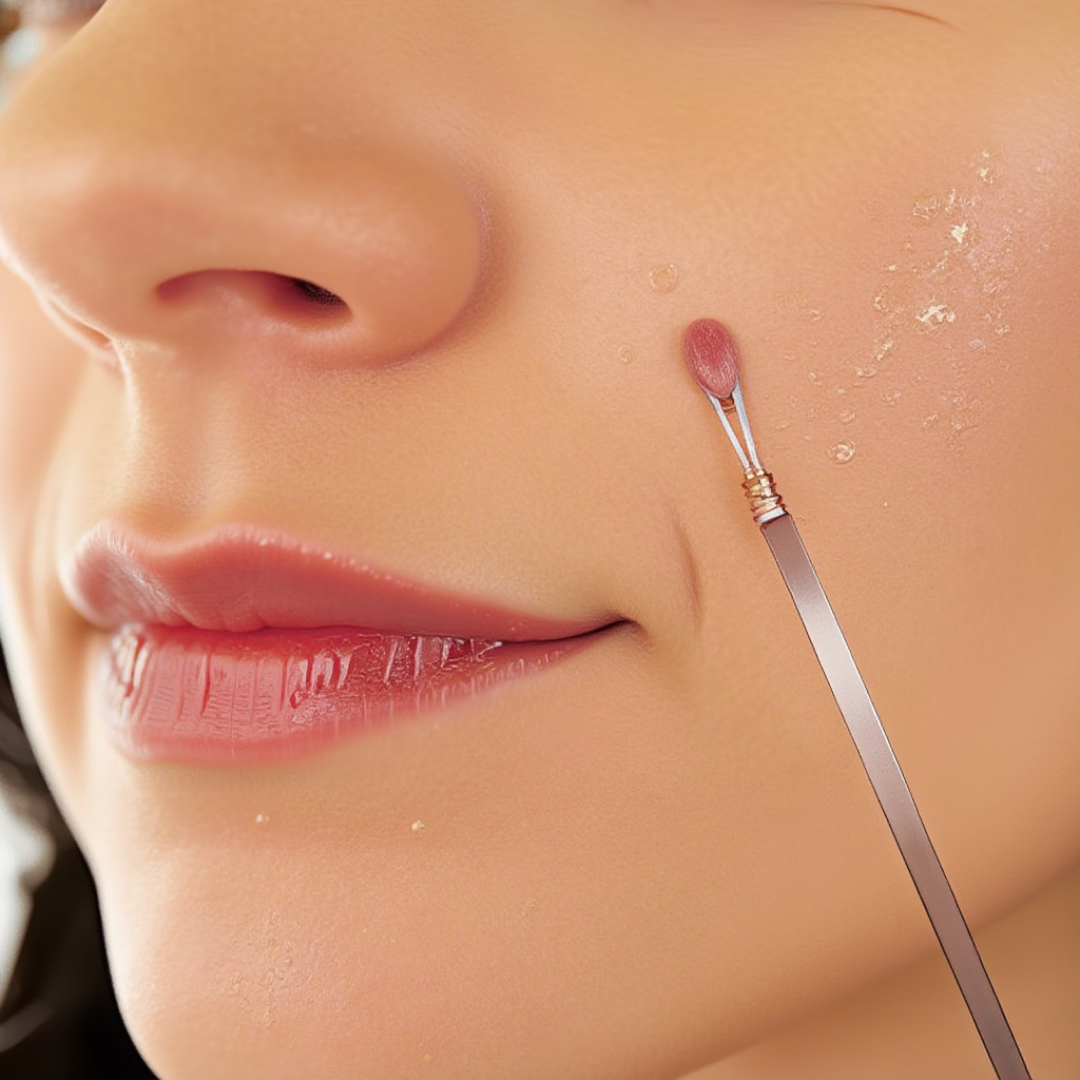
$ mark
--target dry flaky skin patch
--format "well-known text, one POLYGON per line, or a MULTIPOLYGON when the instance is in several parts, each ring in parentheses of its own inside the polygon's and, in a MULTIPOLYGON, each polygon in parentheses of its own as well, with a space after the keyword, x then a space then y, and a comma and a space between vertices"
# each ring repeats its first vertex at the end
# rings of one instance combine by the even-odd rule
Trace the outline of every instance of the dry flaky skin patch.
POLYGON ((241 1013, 251 1024, 266 1028, 273 1027, 277 1019, 279 998, 302 989, 311 979, 311 974, 295 964, 296 945, 282 925, 279 913, 271 909, 261 922, 248 930, 247 935, 251 953, 260 960, 247 971, 233 971, 228 974, 225 985, 226 995, 238 1001, 241 1013))
POLYGON ((837 314, 824 296, 802 291, 777 293, 778 304, 793 315, 801 329, 798 343, 784 342, 780 357, 788 364, 805 364, 805 390, 775 404, 774 431, 801 430, 811 453, 840 466, 853 460, 859 435, 886 419, 935 434, 950 450, 962 449, 966 434, 979 426, 997 389, 1011 378, 1008 340, 1015 293, 1024 269, 1016 252, 1046 249, 1049 239, 1034 243, 1032 233, 1045 227, 1039 192, 1054 167, 1049 160, 1037 165, 1029 176, 1018 176, 1000 152, 984 148, 975 151, 951 184, 913 196, 897 225, 895 247, 879 265, 863 301, 872 308, 862 330, 853 329, 848 342, 860 351, 837 358, 829 325, 837 314))
POLYGON ((1007 364, 999 354, 999 343, 1009 332, 1010 285, 1018 272, 1013 234, 1023 220, 1025 209, 999 184, 993 152, 983 148, 971 162, 964 184, 918 196, 911 207, 913 231, 895 260, 883 268, 884 281, 874 297, 876 332, 871 357, 857 375, 883 378, 878 402, 887 408, 897 405, 907 390, 914 394, 924 428, 940 428, 954 447, 960 434, 978 425, 987 400, 1000 376, 1006 375, 1007 364), (941 366, 935 374, 905 372, 902 363, 903 345, 915 335, 933 337, 941 366))

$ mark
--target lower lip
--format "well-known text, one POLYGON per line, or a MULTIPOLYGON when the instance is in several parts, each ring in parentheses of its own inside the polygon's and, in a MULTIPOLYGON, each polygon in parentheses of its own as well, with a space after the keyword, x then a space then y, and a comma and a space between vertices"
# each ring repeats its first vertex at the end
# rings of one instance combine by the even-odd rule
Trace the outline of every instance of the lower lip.
POLYGON ((115 746, 134 759, 219 765, 256 763, 300 756, 404 717, 452 706, 543 669, 578 650, 596 637, 596 633, 552 641, 502 642, 432 636, 382 634, 348 628, 268 629, 246 634, 138 625, 124 627, 112 636, 106 658, 104 678, 108 732, 115 746))

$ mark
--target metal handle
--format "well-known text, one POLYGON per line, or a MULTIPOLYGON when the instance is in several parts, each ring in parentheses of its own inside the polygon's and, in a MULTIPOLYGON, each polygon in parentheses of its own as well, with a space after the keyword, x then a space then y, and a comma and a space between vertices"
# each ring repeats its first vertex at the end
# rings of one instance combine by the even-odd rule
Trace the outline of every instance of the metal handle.
POLYGON ((896 758, 841 629, 791 516, 785 513, 760 525, 788 588, 884 814, 999 1080, 1032 1080, 1028 1070, 896 758))

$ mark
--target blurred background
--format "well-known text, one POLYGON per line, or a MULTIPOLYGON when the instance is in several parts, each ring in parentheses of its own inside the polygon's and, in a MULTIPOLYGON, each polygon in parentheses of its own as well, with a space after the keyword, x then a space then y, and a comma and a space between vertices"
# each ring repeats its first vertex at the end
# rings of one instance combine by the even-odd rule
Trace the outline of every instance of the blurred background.
POLYGON ((155 1080, 132 1044, 121 1021, 108 975, 95 891, 87 866, 51 801, 18 721, 6 670, 0 656, 0 1080, 155 1080))

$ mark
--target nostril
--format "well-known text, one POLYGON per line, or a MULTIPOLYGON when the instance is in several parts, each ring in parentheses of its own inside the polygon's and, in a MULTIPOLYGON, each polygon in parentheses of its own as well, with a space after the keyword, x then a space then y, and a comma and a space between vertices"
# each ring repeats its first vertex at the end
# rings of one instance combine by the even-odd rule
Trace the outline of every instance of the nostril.
POLYGON ((321 306, 330 307, 346 307, 345 301, 331 291, 306 280, 298 278, 292 278, 291 283, 304 297, 321 306))
POLYGON ((174 310, 196 310, 209 303, 229 322, 244 313, 248 316, 255 314, 268 322, 312 327, 324 326, 329 322, 336 325, 351 316, 348 304, 335 292, 304 278, 263 271, 213 270, 185 274, 160 284, 156 290, 158 298, 174 310))

